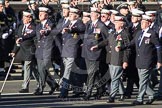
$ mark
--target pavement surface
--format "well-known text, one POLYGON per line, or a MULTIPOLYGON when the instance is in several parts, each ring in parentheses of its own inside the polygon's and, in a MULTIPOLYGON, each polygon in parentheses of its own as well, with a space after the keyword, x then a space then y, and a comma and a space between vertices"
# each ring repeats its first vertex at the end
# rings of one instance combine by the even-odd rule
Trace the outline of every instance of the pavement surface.
MULTIPOLYGON (((85 101, 81 98, 83 97, 75 98, 70 98, 62 99, 58 98, 58 96, 60 92, 58 91, 57 91, 52 95, 48 95, 48 92, 50 89, 47 85, 45 89, 44 95, 38 96, 33 95, 33 93, 36 88, 36 82, 33 78, 30 83, 30 92, 28 93, 18 93, 18 92, 21 88, 21 83, 22 85, 23 78, 21 75, 21 68, 20 64, 18 69, 16 69, 16 73, 11 73, 11 76, 7 81, 3 91, 0 96, 0 108, 162 108, 162 100, 157 100, 151 105, 144 105, 134 106, 131 104, 136 98, 138 91, 136 87, 134 87, 134 91, 131 99, 126 99, 122 102, 121 102, 116 99, 115 102, 116 103, 107 103, 107 100, 108 96, 104 96, 99 100, 94 99, 94 97, 92 97, 89 101, 85 101)), ((0 86, 1 88, 4 79, 2 76, 0 79, 0 86)), ((69 94, 69 96, 73 95, 72 91, 70 91, 69 94)), ((145 96, 145 100, 147 100, 147 96, 145 96)), ((156 91, 158 86, 158 84, 155 89, 156 91)), ((119 96, 115 97, 118 98, 119 98, 119 96)), ((124 85, 126 85, 125 82, 124 85)))

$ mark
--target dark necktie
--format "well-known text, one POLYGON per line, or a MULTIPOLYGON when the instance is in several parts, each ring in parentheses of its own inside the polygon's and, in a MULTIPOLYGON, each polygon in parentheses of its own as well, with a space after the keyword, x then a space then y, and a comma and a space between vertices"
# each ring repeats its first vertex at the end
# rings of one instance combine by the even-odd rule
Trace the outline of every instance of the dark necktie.
POLYGON ((64 19, 63 21, 62 28, 66 23, 66 19, 64 19))
POLYGON ((142 39, 142 37, 144 32, 143 29, 140 35, 139 34, 138 43, 139 48, 140 46, 142 42, 141 43, 142 39))
POLYGON ((132 32, 134 33, 136 29, 135 25, 134 27, 133 25, 132 32))

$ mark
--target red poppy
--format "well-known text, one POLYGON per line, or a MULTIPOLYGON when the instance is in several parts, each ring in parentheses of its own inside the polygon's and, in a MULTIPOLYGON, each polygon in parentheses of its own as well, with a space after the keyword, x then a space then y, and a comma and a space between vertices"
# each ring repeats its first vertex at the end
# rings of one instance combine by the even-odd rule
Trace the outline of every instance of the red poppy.
POLYGON ((118 35, 116 39, 116 41, 121 41, 122 39, 121 35, 118 35))

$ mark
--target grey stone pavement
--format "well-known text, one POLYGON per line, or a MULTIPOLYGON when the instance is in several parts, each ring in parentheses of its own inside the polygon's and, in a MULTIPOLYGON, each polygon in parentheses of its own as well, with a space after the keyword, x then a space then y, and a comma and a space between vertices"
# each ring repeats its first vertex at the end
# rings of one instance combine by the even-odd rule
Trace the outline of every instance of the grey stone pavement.
MULTIPOLYGON (((115 103, 106 103, 108 96, 104 96, 99 100, 95 100, 93 96, 91 99, 92 100, 86 101, 82 100, 82 98, 71 98, 61 99, 56 97, 59 95, 59 91, 57 91, 53 94, 55 95, 49 95, 47 94, 50 89, 47 85, 45 89, 44 95, 38 96, 33 95, 33 93, 36 87, 36 83, 34 79, 31 80, 30 85, 30 93, 18 93, 18 92, 21 88, 22 79, 21 75, 20 70, 16 70, 16 73, 12 73, 11 76, 8 81, 7 81, 3 91, 0 96, 0 108, 162 108, 162 100, 158 100, 153 103, 152 105, 148 105, 132 106, 131 102, 134 101, 137 95, 137 88, 134 89, 133 95, 131 99, 125 99, 125 101, 124 102, 120 102, 116 99, 115 103)), ((0 78, 0 88, 1 88, 3 81, 4 78, 0 78)), ((69 96, 73 95, 72 91, 70 91, 69 96)), ((145 96, 145 100, 147 100, 147 96, 145 96)), ((158 86, 157 84, 156 91, 158 86)), ((118 95, 117 98, 119 97, 118 95)))

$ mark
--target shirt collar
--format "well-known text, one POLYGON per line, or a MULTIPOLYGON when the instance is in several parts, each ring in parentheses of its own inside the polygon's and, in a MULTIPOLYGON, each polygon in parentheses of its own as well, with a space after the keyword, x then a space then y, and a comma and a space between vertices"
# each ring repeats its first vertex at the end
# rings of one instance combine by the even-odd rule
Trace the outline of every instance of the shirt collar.
POLYGON ((155 22, 152 22, 150 26, 150 28, 152 28, 155 22))
POLYGON ((72 21, 71 22, 71 26, 72 26, 78 21, 76 20, 72 21))
POLYGON ((137 23, 133 23, 133 27, 138 27, 136 26, 140 23, 138 21, 137 23))
POLYGON ((149 29, 149 27, 145 28, 147 29, 141 30, 145 32, 143 33, 147 33, 147 32, 149 29))
POLYGON ((44 27, 47 21, 48 20, 45 20, 40 23, 44 26, 42 27, 44 27))
POLYGON ((119 33, 118 34, 124 29, 120 29, 120 30, 115 33, 119 33))
POLYGON ((111 23, 110 22, 109 20, 105 22, 106 27, 107 26, 111 23))
POLYGON ((28 24, 24 24, 24 26, 28 27, 30 24, 29 22, 28 24))
POLYGON ((94 25, 96 25, 96 24, 98 20, 98 19, 94 21, 91 23, 94 25))

